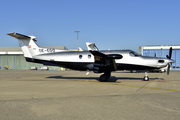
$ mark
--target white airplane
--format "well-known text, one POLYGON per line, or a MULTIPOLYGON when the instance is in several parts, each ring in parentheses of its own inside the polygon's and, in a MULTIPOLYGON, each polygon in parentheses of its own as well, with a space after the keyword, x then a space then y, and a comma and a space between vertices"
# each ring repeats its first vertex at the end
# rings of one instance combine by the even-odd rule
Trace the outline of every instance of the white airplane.
MULTIPOLYGON (((160 69, 164 67, 168 66, 167 73, 169 76, 169 72, 171 64, 175 62, 175 61, 171 59, 172 52, 172 48, 170 48, 169 53, 169 55, 167 55, 167 58, 149 57, 142 56, 138 54, 131 50, 98 50, 94 43, 86 43, 88 48, 88 51, 74 51, 62 50, 51 48, 44 48, 38 47, 36 43, 35 42, 36 37, 34 36, 28 36, 12 32, 14 33, 10 33, 6 34, 18 39, 19 43, 19 44, 24 54, 24 56, 27 62, 41 63, 41 64, 49 66, 56 66, 73 69, 75 70, 86 71, 92 71, 95 73, 104 73, 99 77, 99 81, 104 82, 105 82, 110 78, 111 74, 112 71, 123 70, 147 70, 160 69)), ((145 75, 144 80, 147 81, 149 80, 149 76, 145 75)))

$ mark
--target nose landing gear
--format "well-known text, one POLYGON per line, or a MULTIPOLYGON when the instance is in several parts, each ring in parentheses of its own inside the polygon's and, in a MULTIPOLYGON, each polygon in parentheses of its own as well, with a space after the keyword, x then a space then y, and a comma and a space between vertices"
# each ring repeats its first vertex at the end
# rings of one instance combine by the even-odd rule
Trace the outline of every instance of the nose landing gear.
POLYGON ((145 71, 145 75, 143 79, 145 81, 149 81, 148 73, 146 72, 145 71))

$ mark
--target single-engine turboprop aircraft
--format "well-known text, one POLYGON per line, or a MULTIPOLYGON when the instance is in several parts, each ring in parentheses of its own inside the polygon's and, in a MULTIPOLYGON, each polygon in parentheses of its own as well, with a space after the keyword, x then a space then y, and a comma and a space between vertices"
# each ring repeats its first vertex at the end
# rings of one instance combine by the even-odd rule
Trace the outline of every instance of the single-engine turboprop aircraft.
MULTIPOLYGON (((172 48, 170 48, 169 53, 169 55, 167 55, 167 58, 149 57, 142 56, 138 54, 131 50, 98 50, 94 43, 86 43, 88 48, 88 51, 74 51, 62 50, 51 48, 44 48, 38 47, 36 43, 35 42, 36 37, 34 36, 28 36, 12 32, 14 33, 10 33, 6 34, 9 35, 19 40, 19 44, 24 54, 24 56, 27 62, 41 63, 41 64, 49 66, 56 66, 73 69, 75 70, 86 71, 92 71, 95 73, 104 73, 99 77, 99 81, 104 82, 105 82, 110 78, 111 74, 112 71, 123 70, 148 70, 159 69, 168 66, 167 73, 169 75, 170 68, 171 64, 175 62, 175 61, 171 59, 172 53, 172 48)), ((146 77, 143 78, 148 82, 149 78, 146 74, 146 77)))

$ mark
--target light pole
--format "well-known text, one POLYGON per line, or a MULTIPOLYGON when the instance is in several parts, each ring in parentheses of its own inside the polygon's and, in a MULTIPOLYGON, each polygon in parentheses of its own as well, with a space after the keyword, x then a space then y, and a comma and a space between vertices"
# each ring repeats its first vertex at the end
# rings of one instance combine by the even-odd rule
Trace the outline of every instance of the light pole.
POLYGON ((78 43, 78 33, 81 31, 75 31, 73 32, 77 32, 77 49, 79 52, 78 43))

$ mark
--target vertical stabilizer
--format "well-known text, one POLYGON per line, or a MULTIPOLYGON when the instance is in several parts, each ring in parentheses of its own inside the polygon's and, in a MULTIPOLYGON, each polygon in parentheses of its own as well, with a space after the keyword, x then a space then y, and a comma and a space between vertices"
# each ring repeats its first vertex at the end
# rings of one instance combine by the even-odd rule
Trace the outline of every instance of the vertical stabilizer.
POLYGON ((20 46, 24 54, 25 59, 26 58, 30 58, 32 59, 34 55, 35 55, 39 52, 37 52, 39 47, 37 45, 35 42, 36 41, 35 38, 37 37, 33 36, 28 36, 17 33, 10 33, 6 34, 9 35, 17 39, 18 39, 19 43, 20 46))

